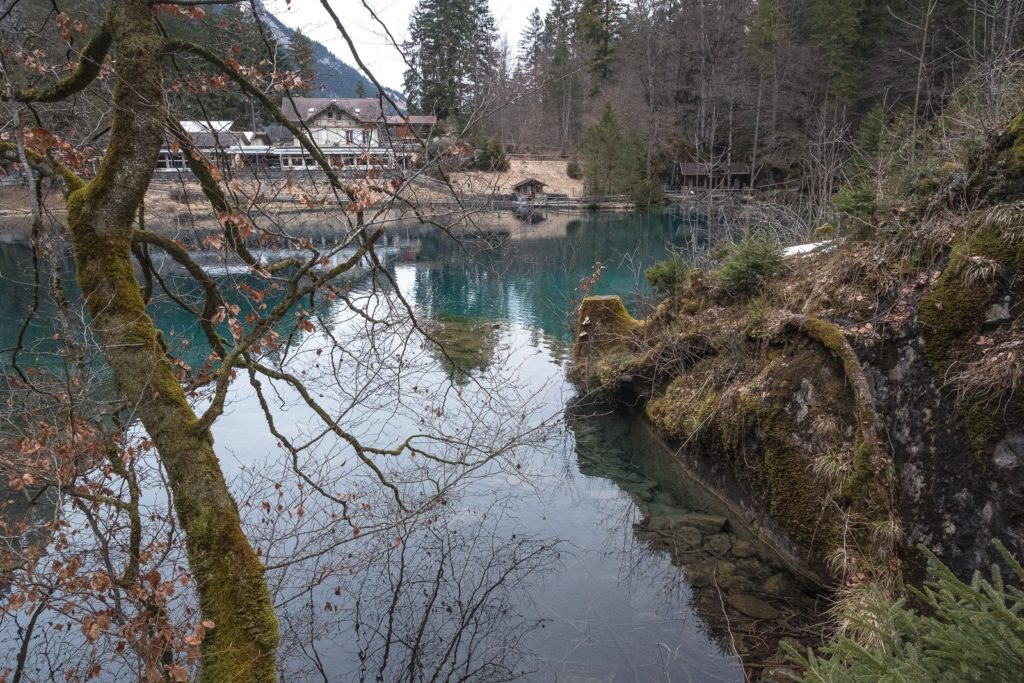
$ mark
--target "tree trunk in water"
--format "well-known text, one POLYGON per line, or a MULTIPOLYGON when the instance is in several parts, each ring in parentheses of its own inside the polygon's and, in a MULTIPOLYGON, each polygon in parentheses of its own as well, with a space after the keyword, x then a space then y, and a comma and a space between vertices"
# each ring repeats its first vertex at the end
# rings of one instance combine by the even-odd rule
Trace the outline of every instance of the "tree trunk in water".
POLYGON ((116 52, 115 116, 108 150, 94 180, 68 197, 68 222, 73 242, 77 274, 93 324, 120 391, 146 428, 166 469, 178 519, 183 530, 192 571, 198 589, 202 619, 215 622, 202 645, 201 680, 210 683, 230 680, 251 682, 274 681, 278 625, 264 577, 263 566, 241 529, 239 515, 213 449, 210 433, 201 429, 162 345, 158 330, 147 312, 135 278, 130 249, 134 217, 148 187, 163 139, 166 115, 160 62, 163 45, 147 0, 112 0, 107 19, 116 52))

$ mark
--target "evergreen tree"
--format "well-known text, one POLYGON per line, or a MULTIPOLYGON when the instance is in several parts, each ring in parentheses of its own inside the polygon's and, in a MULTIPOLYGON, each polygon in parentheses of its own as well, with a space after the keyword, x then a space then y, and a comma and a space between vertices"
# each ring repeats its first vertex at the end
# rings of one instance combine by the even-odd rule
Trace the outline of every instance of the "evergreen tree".
POLYGON ((853 99, 866 69, 864 50, 866 44, 862 23, 862 14, 865 9, 865 0, 813 0, 809 7, 810 37, 822 54, 824 70, 832 89, 832 94, 841 101, 848 102, 853 99))
POLYGON ((534 8, 528 17, 527 24, 522 33, 518 43, 517 64, 517 72, 521 74, 534 74, 541 67, 544 44, 544 25, 538 9, 534 8))
POLYGON ((582 104, 582 95, 576 56, 573 50, 576 6, 574 0, 554 0, 544 20, 543 40, 545 56, 545 72, 543 99, 545 114, 550 120, 548 126, 555 131, 557 142, 562 154, 566 154, 575 143, 582 104))
POLYGON ((865 589, 856 611, 849 610, 850 628, 826 647, 820 656, 810 652, 805 655, 789 650, 804 670, 801 680, 807 683, 873 681, 907 683, 1019 681, 1024 667, 1024 594, 1019 586, 1024 580, 1024 567, 998 542, 997 548, 1011 576, 1006 578, 995 564, 988 579, 978 573, 968 582, 962 581, 922 545, 918 549, 928 558, 933 577, 921 590, 914 590, 916 606, 912 608, 904 599, 894 601, 876 588, 865 589))
POLYGON ((405 75, 405 88, 411 108, 418 111, 433 113, 442 119, 457 118, 467 113, 479 100, 493 74, 495 59, 494 43, 497 33, 493 17, 485 0, 420 0, 410 19, 410 39, 405 46, 407 57, 412 65, 405 75))
POLYGON ((585 184, 589 191, 598 194, 632 194, 634 189, 643 182, 642 165, 642 151, 638 140, 630 133, 625 131, 617 115, 610 104, 606 103, 597 122, 586 130, 583 137, 582 154, 585 184))
POLYGON ((763 55, 771 54, 782 40, 784 29, 784 16, 779 0, 758 0, 751 28, 751 38, 754 48, 763 55))
POLYGON ((751 25, 750 37, 757 65, 757 96, 754 128, 751 147, 751 177, 756 180, 758 172, 758 164, 763 125, 762 106, 765 99, 765 81, 770 80, 769 96, 770 112, 767 129, 770 137, 774 137, 776 130, 776 119, 778 107, 778 51, 785 35, 784 16, 779 0, 759 0, 751 25))
POLYGON ((365 86, 363 82, 359 81, 356 85, 355 92, 355 98, 363 98, 367 97, 367 91, 365 86))
POLYGON ((583 0, 575 17, 575 37, 592 73, 603 81, 609 76, 620 16, 619 4, 614 0, 583 0))
POLYGON ((467 57, 469 62, 468 79, 468 92, 469 100, 466 104, 475 109, 481 106, 489 88, 506 74, 498 74, 499 57, 497 47, 498 31, 487 0, 472 0, 471 13, 474 24, 472 30, 470 51, 467 57))

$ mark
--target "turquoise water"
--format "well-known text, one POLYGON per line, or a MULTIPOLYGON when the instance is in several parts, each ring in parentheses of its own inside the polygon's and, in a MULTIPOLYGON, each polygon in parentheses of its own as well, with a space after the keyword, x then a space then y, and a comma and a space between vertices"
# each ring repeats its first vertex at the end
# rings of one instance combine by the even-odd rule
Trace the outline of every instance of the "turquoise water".
MULTIPOLYGON (((793 602, 776 588, 795 583, 768 551, 755 545, 719 502, 704 492, 629 418, 565 410, 575 393, 564 377, 574 304, 584 293, 579 283, 604 265, 593 293, 623 293, 635 311, 646 304, 642 270, 674 250, 692 249, 694 225, 669 211, 640 214, 552 215, 529 225, 505 216, 481 217, 459 242, 423 229, 399 226, 389 236, 387 271, 429 335, 447 344, 447 357, 420 338, 406 321, 384 331, 373 330, 338 301, 317 308, 324 329, 308 333, 282 327, 293 343, 279 361, 298 374, 354 435, 374 443, 393 444, 421 431, 440 431, 449 438, 435 452, 474 463, 470 472, 412 458, 382 459, 381 466, 411 502, 441 492, 440 503, 417 515, 404 515, 336 438, 326 438, 312 412, 285 386, 275 386, 269 402, 279 434, 316 443, 293 462, 268 429, 254 389, 245 380, 234 383, 226 412, 213 427, 215 441, 241 507, 247 531, 270 565, 268 576, 282 621, 282 680, 743 681, 741 658, 772 637, 729 634, 726 625, 767 633, 770 629, 730 607, 732 594, 793 602), (359 506, 345 522, 291 472, 295 463, 359 506), (679 520, 692 513, 721 516, 716 526, 680 542, 679 520), (500 458, 478 458, 464 445, 474 438, 514 444, 500 458), (304 515, 293 516, 295 500, 303 502, 304 515), (264 501, 285 503, 276 513, 264 501)), ((18 266, 27 263, 25 245, 0 247, 0 347, 12 347, 32 289, 18 266)), ((209 353, 192 320, 165 300, 152 308, 169 342, 191 365, 209 353)), ((351 298, 369 300, 374 311, 403 317, 391 281, 363 277, 351 283, 351 298)), ((30 335, 33 351, 46 351, 46 305, 30 335)), ((224 289, 235 288, 247 277, 227 269, 218 276, 224 289)), ((182 283, 170 264, 164 264, 169 281, 182 283)), ((28 356, 44 367, 49 361, 44 353, 28 356)))

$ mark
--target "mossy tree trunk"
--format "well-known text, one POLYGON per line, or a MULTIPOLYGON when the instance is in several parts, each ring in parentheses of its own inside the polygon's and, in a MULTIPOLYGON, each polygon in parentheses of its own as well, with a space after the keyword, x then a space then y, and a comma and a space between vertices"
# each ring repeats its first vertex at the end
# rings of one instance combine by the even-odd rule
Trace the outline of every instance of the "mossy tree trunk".
POLYGON ((149 184, 163 139, 167 111, 163 92, 161 58, 164 42, 156 27, 148 0, 112 0, 106 19, 116 60, 115 111, 110 146, 94 180, 69 195, 67 220, 72 237, 78 277, 97 336, 112 369, 118 389, 144 425, 166 469, 177 515, 185 537, 191 568, 198 588, 202 618, 215 623, 202 645, 201 680, 212 683, 226 680, 253 682, 274 680, 278 625, 264 577, 263 566, 242 531, 237 507, 227 486, 208 431, 202 428, 187 400, 140 293, 131 261, 132 224, 149 184))

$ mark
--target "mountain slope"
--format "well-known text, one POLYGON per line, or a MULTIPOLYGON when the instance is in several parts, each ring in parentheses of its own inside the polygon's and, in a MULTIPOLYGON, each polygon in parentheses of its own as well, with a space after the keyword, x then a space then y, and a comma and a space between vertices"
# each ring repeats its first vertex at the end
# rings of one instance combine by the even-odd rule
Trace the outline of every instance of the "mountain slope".
MULTIPOLYGON (((376 87, 354 67, 341 60, 322 44, 310 38, 316 65, 316 76, 311 96, 332 96, 342 98, 358 97, 357 89, 360 83, 368 95, 373 96, 376 92, 376 87)), ((290 39, 297 31, 288 27, 275 16, 261 7, 261 15, 280 43, 286 47, 290 47, 290 39)), ((404 107, 404 97, 400 92, 385 86, 385 91, 400 107, 404 107)))

